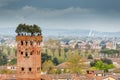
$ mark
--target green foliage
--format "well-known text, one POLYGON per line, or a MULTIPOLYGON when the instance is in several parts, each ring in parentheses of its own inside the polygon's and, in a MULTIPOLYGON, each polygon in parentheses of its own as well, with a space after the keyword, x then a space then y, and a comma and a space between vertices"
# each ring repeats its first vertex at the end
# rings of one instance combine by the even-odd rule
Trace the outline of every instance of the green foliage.
POLYGON ((92 61, 91 63, 90 61, 90 65, 91 67, 95 66, 96 61, 92 61))
POLYGON ((109 64, 108 66, 108 64, 104 64, 104 71, 107 72, 109 71, 107 70, 114 68, 114 65, 113 64, 109 64))
POLYGON ((42 71, 44 71, 48 73, 49 74, 54 73, 55 66, 54 65, 52 61, 50 60, 46 61, 45 61, 42 66, 42 71))
POLYGON ((98 62, 96 61, 102 61, 102 63, 109 64, 113 64, 112 60, 105 58, 100 59, 102 60, 95 60, 91 62, 90 63, 91 67, 96 66, 94 65, 98 62))
POLYGON ((93 68, 94 66, 96 70, 105 70, 103 71, 108 72, 108 70, 114 68, 114 65, 106 62, 105 60, 104 62, 101 60, 95 60, 95 61, 90 63, 90 64, 93 68))
POLYGON ((112 50, 105 49, 107 50, 102 50, 99 52, 107 54, 112 54, 119 53, 119 51, 118 50, 110 49, 112 50))
POLYGON ((8 61, 7 56, 1 52, 0 53, 0 65, 6 65, 8 61))
POLYGON ((112 60, 106 58, 102 58, 101 61, 104 63, 109 64, 113 64, 112 60))
POLYGON ((56 57, 54 58, 53 58, 52 62, 56 65, 60 64, 59 63, 58 59, 56 57))
POLYGON ((85 66, 84 62, 80 56, 75 54, 76 55, 73 55, 69 58, 67 66, 69 70, 70 68, 70 72, 73 73, 81 74, 82 73, 82 69, 85 68, 86 64, 85 66))
POLYGON ((42 53, 41 56, 42 64, 46 61, 51 60, 51 56, 48 55, 44 53, 42 53))
POLYGON ((101 61, 96 61, 95 66, 94 67, 98 70, 103 70, 104 66, 103 62, 101 61))
POLYGON ((17 64, 17 59, 15 58, 13 59, 8 63, 11 65, 17 64))
MULTIPOLYGON (((87 54, 85 54, 85 51, 81 49, 77 49, 69 47, 70 46, 63 47, 61 46, 59 40, 53 39, 47 39, 49 40, 45 41, 43 51, 45 53, 49 56, 51 56, 51 57, 50 61, 51 59, 55 65, 57 65, 56 62, 55 60, 54 62, 54 58, 56 58, 58 60, 58 64, 59 64, 68 60, 73 54, 84 57, 85 58, 87 58, 88 54, 93 54, 92 53, 92 51, 93 50, 89 49, 89 45, 85 45, 88 46, 88 49, 86 50, 87 52, 87 54)), ((98 51, 96 50, 95 49, 94 53, 98 54, 98 51)), ((92 56, 90 55, 89 55, 89 59, 90 57, 92 60, 92 56)))
POLYGON ((15 32, 19 34, 20 35, 24 34, 23 33, 27 34, 25 33, 31 33, 31 35, 34 35, 36 33, 41 34, 41 30, 40 27, 34 24, 35 25, 29 25, 23 24, 19 24, 16 29, 15 32))
POLYGON ((64 51, 67 52, 70 50, 68 48, 64 48, 64 51))
POLYGON ((0 65, 5 65, 9 62, 7 61, 12 58, 12 59, 16 57, 15 53, 16 55, 16 48, 14 47, 10 47, 5 45, 1 45, 0 48, 0 65))
POLYGON ((90 53, 88 56, 88 59, 93 59, 93 57, 90 53))
POLYGON ((0 74, 11 74, 15 73, 15 71, 4 69, 2 70, 0 70, 0 74))
POLYGON ((97 61, 95 64, 95 68, 98 70, 105 70, 103 71, 108 72, 109 69, 114 68, 114 65, 112 64, 106 64, 101 61, 97 61))
POLYGON ((62 72, 61 69, 57 69, 56 73, 59 74, 63 73, 62 72))

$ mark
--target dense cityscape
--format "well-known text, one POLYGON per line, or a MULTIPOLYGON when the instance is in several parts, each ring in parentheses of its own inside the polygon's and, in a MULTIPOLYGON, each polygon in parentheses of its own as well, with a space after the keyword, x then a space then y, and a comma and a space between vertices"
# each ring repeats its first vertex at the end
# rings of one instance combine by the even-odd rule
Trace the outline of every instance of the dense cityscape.
MULTIPOLYGON (((81 80, 81 78, 85 78, 83 80, 89 79, 94 79, 99 80, 99 79, 96 78, 100 78, 100 80, 110 78, 117 80, 119 79, 120 67, 120 38, 118 37, 95 37, 91 36, 81 37, 73 37, 75 36, 69 37, 58 36, 52 37, 54 36, 47 36, 49 37, 45 38, 42 44, 42 54, 41 52, 42 60, 42 70, 41 74, 44 75, 46 74, 52 77, 52 79, 56 79, 57 74, 59 74, 59 77, 57 78, 64 79, 73 79, 70 77, 68 78, 67 76, 73 75, 75 76, 75 74, 80 75, 75 77, 81 80), (83 64, 78 64, 81 63, 83 64), (77 58, 77 62, 76 60, 77 58), (80 63, 79 61, 80 59, 80 63)), ((0 52, 1 58, 0 63, 1 67, 0 71, 1 75, 4 74, 12 74, 12 75, 16 73, 16 56, 17 58, 16 49, 16 44, 15 37, 9 36, 11 37, 5 36, 1 36, 0 39, 0 52)))
POLYGON ((62 0, 0 0, 0 80, 120 80, 120 21, 120 0, 62 0))

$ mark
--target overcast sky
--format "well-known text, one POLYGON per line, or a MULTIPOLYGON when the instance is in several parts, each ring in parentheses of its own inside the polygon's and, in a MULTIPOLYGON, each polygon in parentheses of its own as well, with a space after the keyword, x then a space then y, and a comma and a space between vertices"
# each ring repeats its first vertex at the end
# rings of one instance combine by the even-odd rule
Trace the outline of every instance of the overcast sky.
POLYGON ((35 24, 39 25, 42 29, 87 29, 101 31, 113 32, 120 31, 120 0, 0 0, 0 28, 15 28, 18 24, 22 23, 31 24, 35 24))

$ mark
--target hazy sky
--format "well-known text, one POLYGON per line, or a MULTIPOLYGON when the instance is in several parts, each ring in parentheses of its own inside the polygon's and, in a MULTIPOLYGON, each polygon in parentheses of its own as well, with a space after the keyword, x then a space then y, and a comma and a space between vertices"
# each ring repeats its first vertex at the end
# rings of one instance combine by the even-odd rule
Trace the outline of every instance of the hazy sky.
POLYGON ((42 29, 86 29, 111 32, 116 31, 120 31, 120 0, 0 0, 0 29, 5 28, 15 28, 18 24, 22 23, 31 24, 35 24, 39 25, 42 29))

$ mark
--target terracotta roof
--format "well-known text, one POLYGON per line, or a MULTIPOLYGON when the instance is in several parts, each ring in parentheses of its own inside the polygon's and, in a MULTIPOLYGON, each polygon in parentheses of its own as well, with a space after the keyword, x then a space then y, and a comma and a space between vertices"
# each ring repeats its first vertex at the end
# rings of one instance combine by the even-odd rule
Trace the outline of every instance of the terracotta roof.
POLYGON ((94 73, 97 74, 103 74, 105 72, 102 70, 95 70, 94 73))
POLYGON ((64 62, 56 66, 56 68, 61 69, 67 68, 67 66, 68 62, 64 62))
POLYGON ((0 80, 16 80, 16 75, 14 74, 4 74, 0 76, 0 80))
POLYGON ((120 77, 120 76, 116 75, 108 75, 102 78, 105 79, 110 77, 116 80, 120 77))

